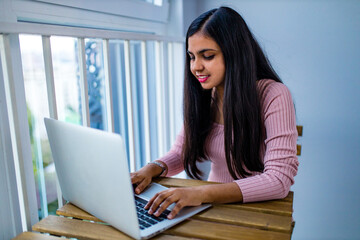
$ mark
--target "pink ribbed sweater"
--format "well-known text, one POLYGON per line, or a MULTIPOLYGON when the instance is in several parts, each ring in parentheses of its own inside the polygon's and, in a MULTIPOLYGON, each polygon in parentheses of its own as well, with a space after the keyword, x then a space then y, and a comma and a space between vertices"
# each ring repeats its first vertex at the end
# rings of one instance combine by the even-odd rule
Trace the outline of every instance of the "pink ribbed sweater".
MULTIPOLYGON (((208 137, 205 143, 211 164, 211 169, 209 174, 208 181, 212 181, 225 183, 230 182, 236 182, 242 193, 244 202, 262 201, 287 197, 290 187, 294 182, 294 177, 297 173, 298 163, 296 152, 296 145, 297 135, 295 113, 294 107, 291 95, 288 89, 284 84, 266 79, 258 81, 258 90, 261 97, 263 118, 265 122, 266 134, 266 138, 262 147, 264 154, 264 172, 253 172, 252 176, 234 181, 228 170, 225 157, 224 146, 224 126, 216 123, 213 124, 213 128, 208 137)), ((182 129, 170 151, 159 160, 164 162, 168 168, 167 176, 172 176, 179 173, 184 170, 183 162, 181 156, 184 134, 182 129)))

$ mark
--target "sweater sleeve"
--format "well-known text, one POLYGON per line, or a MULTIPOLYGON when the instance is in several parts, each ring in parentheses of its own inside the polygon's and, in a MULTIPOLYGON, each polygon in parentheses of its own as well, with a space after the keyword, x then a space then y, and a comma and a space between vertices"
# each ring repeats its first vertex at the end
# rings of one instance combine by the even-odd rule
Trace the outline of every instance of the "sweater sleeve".
POLYGON ((299 164, 297 159, 296 152, 297 131, 296 126, 295 111, 291 95, 287 87, 280 83, 273 83, 268 88, 262 98, 264 115, 264 121, 266 132, 264 162, 264 170, 261 174, 235 181, 240 188, 243 196, 243 202, 263 201, 283 198, 287 196, 291 186, 294 182, 294 177, 297 173, 297 169, 299 164))
POLYGON ((181 130, 179 133, 176 138, 175 142, 169 151, 169 152, 159 159, 158 160, 163 162, 167 165, 168 171, 166 175, 168 177, 173 176, 183 171, 184 169, 183 161, 181 160, 182 148, 184 140, 184 131, 183 126, 181 130))

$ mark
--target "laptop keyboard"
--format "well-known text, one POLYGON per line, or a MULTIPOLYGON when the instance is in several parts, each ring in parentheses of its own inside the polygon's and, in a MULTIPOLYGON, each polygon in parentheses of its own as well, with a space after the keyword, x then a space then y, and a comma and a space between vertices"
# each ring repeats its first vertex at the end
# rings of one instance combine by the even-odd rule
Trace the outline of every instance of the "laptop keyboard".
POLYGON ((144 229, 152 226, 168 218, 167 217, 167 215, 171 212, 167 210, 166 210, 158 217, 148 214, 148 210, 145 210, 144 207, 147 203, 147 201, 136 196, 135 195, 135 200, 137 213, 140 227, 140 229, 144 229))

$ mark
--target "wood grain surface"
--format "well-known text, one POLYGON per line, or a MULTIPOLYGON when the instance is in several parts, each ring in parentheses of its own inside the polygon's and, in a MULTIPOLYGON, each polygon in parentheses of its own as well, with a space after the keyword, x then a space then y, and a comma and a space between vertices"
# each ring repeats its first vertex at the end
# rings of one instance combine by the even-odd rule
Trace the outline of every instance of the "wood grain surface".
MULTIPOLYGON (((285 239, 291 239, 291 236, 294 224, 292 220, 292 215, 293 211, 292 207, 294 194, 290 192, 287 197, 283 199, 264 202, 250 203, 215 204, 210 208, 167 230, 153 239, 165 240, 212 239, 222 240, 239 239, 251 240, 272 239, 280 240, 285 239)), ((49 216, 33 226, 32 231, 70 238, 85 239, 133 239, 93 216, 68 202, 61 208, 56 211, 59 216, 49 216)), ((218 183, 195 180, 171 178, 158 178, 153 180, 167 187, 180 187, 199 186, 209 184, 218 184, 218 183)), ((19 235, 17 239, 50 239, 54 240, 59 238, 52 236, 42 235, 38 233, 26 233, 19 235)))

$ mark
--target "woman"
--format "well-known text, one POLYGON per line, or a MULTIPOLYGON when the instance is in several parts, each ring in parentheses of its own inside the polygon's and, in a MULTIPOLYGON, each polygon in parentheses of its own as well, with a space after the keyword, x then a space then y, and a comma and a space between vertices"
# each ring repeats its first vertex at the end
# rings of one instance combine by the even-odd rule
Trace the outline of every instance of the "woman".
POLYGON ((298 163, 296 155, 296 144, 297 136, 294 106, 289 91, 276 74, 242 18, 236 11, 226 7, 222 7, 206 12, 193 21, 188 30, 186 38, 186 56, 184 90, 184 126, 171 150, 162 158, 131 174, 132 183, 137 185, 135 192, 140 194, 155 176, 172 176, 184 170, 191 178, 200 178, 201 174, 195 163, 205 160, 211 160, 211 168, 208 180, 221 182, 221 184, 184 188, 171 188, 155 195, 144 208, 157 217, 172 203, 177 203, 167 218, 172 219, 184 206, 195 206, 204 203, 219 203, 260 201, 283 198, 287 195, 297 172, 298 163))

